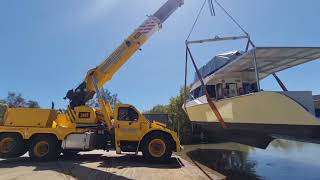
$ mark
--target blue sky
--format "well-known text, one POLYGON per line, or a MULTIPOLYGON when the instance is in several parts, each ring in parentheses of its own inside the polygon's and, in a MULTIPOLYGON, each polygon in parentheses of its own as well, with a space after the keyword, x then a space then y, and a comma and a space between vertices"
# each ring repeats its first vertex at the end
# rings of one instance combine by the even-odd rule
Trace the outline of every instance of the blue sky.
MULTIPOLYGON (((46 0, 31 0, 27 1, 9 0, 0 2, 0 60, 1 64, 0 79, 0 97, 5 97, 8 91, 20 92, 28 99, 33 99, 39 101, 42 107, 50 107, 52 100, 56 103, 57 107, 65 107, 67 102, 62 99, 68 89, 72 88, 82 81, 88 69, 97 65, 115 49, 131 32, 145 20, 146 15, 153 14, 166 0, 151 1, 147 0, 71 0, 67 1, 61 0, 52 1, 46 0)), ((123 102, 133 104, 141 110, 146 110, 154 105, 167 103, 169 99, 177 94, 184 81, 184 42, 199 8, 203 1, 197 0, 185 0, 185 5, 181 8, 163 25, 163 29, 152 37, 148 43, 122 68, 106 86, 111 91, 118 94, 123 102)), ((315 0, 302 1, 294 0, 266 0, 262 1, 252 0, 220 0, 221 4, 238 20, 251 35, 257 46, 320 46, 320 26, 318 22, 320 2, 315 0)), ((316 61, 278 74, 290 90, 312 90, 316 93, 320 93, 319 76, 320 61, 316 61)), ((217 17, 210 17, 207 6, 191 38, 192 39, 241 34, 240 32, 216 6, 217 17)), ((215 54, 244 47, 243 42, 206 45, 193 49, 199 66, 204 64, 215 54)), ((279 89, 273 80, 268 78, 262 84, 263 89, 279 89)), ((189 68, 189 83, 193 78, 193 69, 189 68)))

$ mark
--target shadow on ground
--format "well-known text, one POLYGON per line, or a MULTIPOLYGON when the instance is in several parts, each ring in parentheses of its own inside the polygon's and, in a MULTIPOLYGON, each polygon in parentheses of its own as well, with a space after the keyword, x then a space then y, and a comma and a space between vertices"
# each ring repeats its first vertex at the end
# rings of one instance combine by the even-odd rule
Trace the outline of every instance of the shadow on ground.
POLYGON ((129 179, 121 175, 117 174, 117 172, 125 168, 137 168, 141 167, 163 169, 174 169, 181 168, 184 166, 180 160, 176 157, 172 157, 167 163, 163 164, 150 163, 144 160, 143 156, 130 155, 118 156, 111 157, 105 156, 101 154, 84 154, 71 157, 66 157, 62 156, 55 161, 45 162, 36 162, 27 157, 23 157, 0 161, 0 168, 30 167, 34 167, 33 171, 43 171, 48 170, 53 171, 67 175, 81 180, 90 179, 129 179))

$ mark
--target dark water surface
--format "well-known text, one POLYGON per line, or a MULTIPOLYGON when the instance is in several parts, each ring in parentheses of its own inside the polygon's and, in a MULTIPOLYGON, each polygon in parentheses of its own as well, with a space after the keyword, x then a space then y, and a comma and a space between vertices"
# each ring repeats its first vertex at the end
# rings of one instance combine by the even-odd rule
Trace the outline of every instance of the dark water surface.
POLYGON ((193 160, 225 175, 230 179, 241 180, 259 179, 292 180, 320 180, 320 144, 315 144, 283 140, 275 140, 270 144, 266 150, 251 147, 234 143, 206 144, 185 146, 185 155, 193 160))

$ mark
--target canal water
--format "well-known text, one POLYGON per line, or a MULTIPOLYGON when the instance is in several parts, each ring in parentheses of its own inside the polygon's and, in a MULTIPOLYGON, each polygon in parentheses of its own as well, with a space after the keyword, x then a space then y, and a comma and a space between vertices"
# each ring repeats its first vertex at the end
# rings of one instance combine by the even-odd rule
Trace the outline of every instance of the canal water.
POLYGON ((255 148, 248 146, 235 143, 200 144, 184 146, 185 149, 183 155, 195 162, 201 164, 222 174, 233 180, 267 179, 276 180, 320 180, 320 145, 293 141, 283 140, 273 140, 266 150, 255 148))

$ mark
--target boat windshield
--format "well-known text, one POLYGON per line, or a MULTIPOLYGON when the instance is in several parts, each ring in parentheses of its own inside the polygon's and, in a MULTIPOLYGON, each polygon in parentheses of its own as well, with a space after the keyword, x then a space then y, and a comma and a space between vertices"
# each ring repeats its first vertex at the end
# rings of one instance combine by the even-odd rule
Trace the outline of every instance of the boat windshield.
MULTIPOLYGON (((212 59, 205 65, 200 68, 199 70, 202 77, 205 78, 209 76, 218 70, 223 67, 227 64, 234 60, 238 57, 244 53, 245 52, 239 51, 233 51, 221 54, 220 54, 216 56, 212 59)), ((199 79, 196 73, 195 74, 194 82, 200 81, 199 80, 199 79)))

